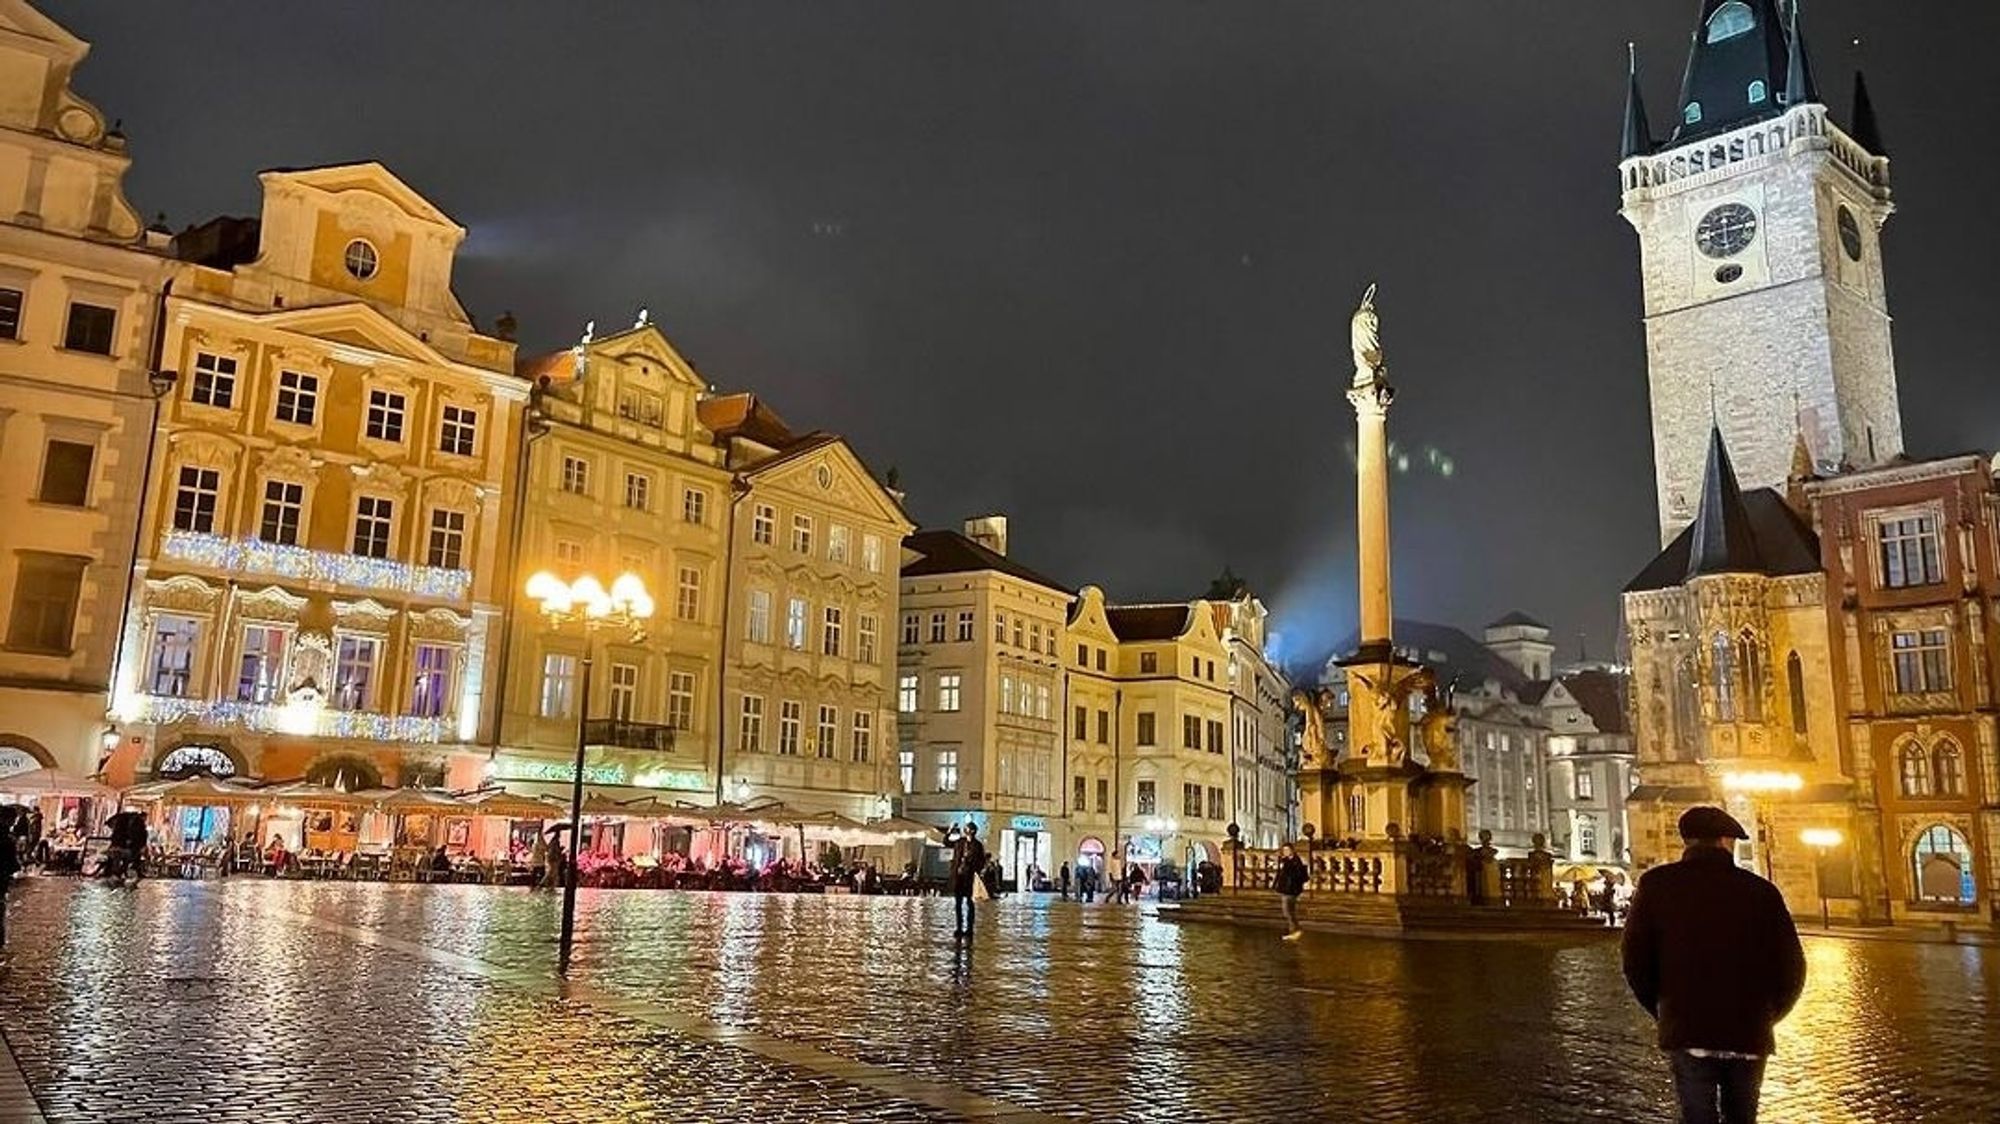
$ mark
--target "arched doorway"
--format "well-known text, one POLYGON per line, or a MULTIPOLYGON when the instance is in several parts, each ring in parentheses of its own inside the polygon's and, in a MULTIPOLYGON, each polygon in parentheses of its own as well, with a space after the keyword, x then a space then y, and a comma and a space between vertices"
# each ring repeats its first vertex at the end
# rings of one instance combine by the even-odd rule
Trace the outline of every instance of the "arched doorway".
POLYGON ((337 789, 345 792, 384 787, 380 769, 373 760, 360 754, 349 752, 335 752, 321 755, 306 770, 303 779, 309 783, 337 789))
POLYGON ((0 777, 10 776, 40 768, 52 768, 56 765, 53 755, 37 741, 20 735, 0 734, 0 777))
POLYGON ((1079 868, 1090 868, 1101 873, 1104 869, 1105 845, 1099 837, 1087 836, 1080 841, 1077 851, 1076 862, 1079 868))

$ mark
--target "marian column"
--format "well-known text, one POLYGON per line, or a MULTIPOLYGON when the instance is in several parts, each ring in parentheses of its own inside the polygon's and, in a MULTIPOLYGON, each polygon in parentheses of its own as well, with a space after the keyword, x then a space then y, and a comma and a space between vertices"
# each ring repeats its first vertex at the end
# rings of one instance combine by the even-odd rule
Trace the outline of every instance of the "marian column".
POLYGON ((1380 342, 1379 320, 1373 304, 1376 288, 1371 285, 1351 321, 1351 336, 1355 371, 1347 396, 1357 415, 1358 587, 1360 607, 1360 655, 1388 654, 1392 647, 1391 581, 1389 567, 1388 479, 1386 415, 1395 393, 1388 381, 1380 342))

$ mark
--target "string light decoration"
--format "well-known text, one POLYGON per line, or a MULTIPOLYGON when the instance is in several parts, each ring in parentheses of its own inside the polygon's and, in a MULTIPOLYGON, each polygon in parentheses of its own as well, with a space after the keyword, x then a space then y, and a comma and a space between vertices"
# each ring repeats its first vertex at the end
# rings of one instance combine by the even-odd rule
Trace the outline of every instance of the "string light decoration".
POLYGON ((212 534, 174 530, 168 533, 160 550, 163 558, 230 572, 263 574, 297 581, 329 583, 344 587, 402 593, 427 598, 461 601, 469 596, 471 577, 470 571, 408 564, 393 560, 312 550, 254 540, 238 540, 212 534))
POLYGON ((443 742, 451 719, 326 709, 319 712, 313 729, 301 731, 298 711, 285 705, 248 703, 231 700, 205 700, 138 694, 130 721, 166 724, 187 721, 214 726, 238 726, 251 731, 388 742, 431 744, 443 742))

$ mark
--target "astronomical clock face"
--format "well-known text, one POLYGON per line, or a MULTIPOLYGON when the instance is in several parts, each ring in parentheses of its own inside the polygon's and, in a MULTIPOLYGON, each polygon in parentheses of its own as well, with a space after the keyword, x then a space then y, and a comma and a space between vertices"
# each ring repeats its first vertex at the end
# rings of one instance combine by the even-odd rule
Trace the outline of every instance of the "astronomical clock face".
POLYGON ((1714 208, 1702 217, 1695 231, 1696 245, 1704 255, 1716 259, 1728 258, 1740 253, 1754 241, 1758 226, 1757 216, 1749 207, 1739 203, 1726 203, 1714 208))

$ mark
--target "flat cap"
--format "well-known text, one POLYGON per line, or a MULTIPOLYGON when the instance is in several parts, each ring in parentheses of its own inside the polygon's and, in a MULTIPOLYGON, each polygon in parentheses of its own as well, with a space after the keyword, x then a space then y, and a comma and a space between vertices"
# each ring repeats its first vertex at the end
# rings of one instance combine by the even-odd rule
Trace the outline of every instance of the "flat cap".
POLYGON ((1721 808, 1710 806, 1696 806, 1688 809, 1679 818, 1678 829, 1682 839, 1688 841, 1719 838, 1748 839, 1749 835, 1738 821, 1721 808))

